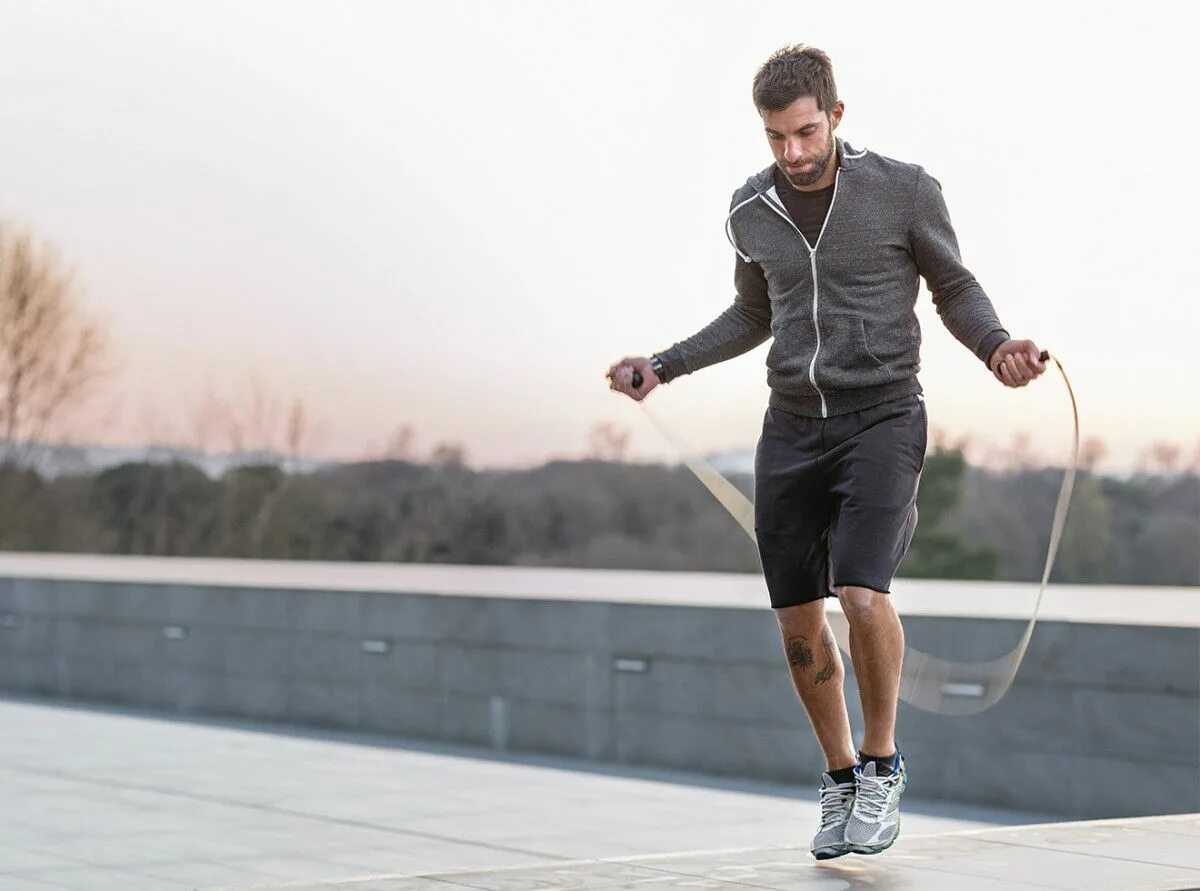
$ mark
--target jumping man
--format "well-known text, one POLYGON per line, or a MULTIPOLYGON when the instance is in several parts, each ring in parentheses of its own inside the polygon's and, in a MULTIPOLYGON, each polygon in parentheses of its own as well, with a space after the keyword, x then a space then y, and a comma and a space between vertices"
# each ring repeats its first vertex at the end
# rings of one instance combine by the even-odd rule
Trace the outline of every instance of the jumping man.
POLYGON ((792 679, 827 760, 820 787, 821 823, 810 848, 817 859, 882 852, 899 833, 899 800, 908 779, 903 758, 894 738, 904 639, 901 622, 887 594, 915 531, 917 491, 927 444, 927 418, 918 374, 921 333, 914 310, 920 277, 924 278, 942 323, 1007 387, 1023 387, 1046 369, 1032 340, 1011 340, 982 287, 964 266, 939 183, 922 168, 852 146, 834 134, 844 114, 828 56, 814 47, 798 45, 778 51, 757 71, 752 96, 776 162, 734 192, 725 231, 736 252, 734 302, 700 332, 653 356, 623 358, 606 372, 611 388, 641 401, 658 385, 747 352, 773 336, 766 360, 770 396, 755 457, 755 527, 758 550, 792 679), (823 598, 837 596, 849 624, 851 657, 859 688, 865 727, 861 748, 855 750, 844 697, 842 659, 825 615, 823 598), (637 389, 631 384, 636 370, 644 379, 637 389))

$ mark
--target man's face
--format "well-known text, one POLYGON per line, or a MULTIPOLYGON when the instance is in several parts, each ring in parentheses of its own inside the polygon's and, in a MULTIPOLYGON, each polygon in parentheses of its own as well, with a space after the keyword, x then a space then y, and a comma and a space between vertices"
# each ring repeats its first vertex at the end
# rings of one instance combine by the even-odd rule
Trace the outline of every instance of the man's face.
POLYGON ((761 111, 767 137, 777 164, 794 186, 801 187, 812 185, 821 178, 832 159, 836 148, 833 132, 842 116, 844 105, 839 100, 829 114, 819 110, 816 97, 805 96, 798 99, 781 111, 761 111))

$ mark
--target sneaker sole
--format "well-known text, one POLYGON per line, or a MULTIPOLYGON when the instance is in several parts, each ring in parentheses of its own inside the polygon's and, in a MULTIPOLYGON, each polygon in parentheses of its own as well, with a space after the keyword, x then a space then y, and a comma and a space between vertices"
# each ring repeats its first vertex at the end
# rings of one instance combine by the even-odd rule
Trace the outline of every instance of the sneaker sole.
POLYGON ((822 848, 810 849, 815 859, 820 860, 825 860, 834 859, 851 853, 850 848, 823 847, 822 848))
POLYGON ((850 852, 861 855, 872 855, 881 853, 891 847, 899 837, 900 829, 900 821, 898 820, 896 826, 896 834, 886 844, 871 846, 856 845, 847 843, 847 847, 850 852))
POLYGON ((880 846, 850 846, 848 850, 851 853, 862 855, 872 855, 881 853, 891 847, 894 843, 896 839, 890 841, 880 846))

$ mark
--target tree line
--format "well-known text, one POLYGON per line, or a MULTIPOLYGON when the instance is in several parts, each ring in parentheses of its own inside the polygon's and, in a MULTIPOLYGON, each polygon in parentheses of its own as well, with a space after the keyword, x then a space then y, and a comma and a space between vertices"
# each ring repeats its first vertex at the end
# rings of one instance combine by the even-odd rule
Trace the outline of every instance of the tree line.
MULTIPOLYGON (((471 469, 456 461, 379 460, 293 471, 275 463, 236 467, 215 478, 187 462, 130 462, 97 472, 44 478, 32 469, 10 466, 0 471, 0 549, 168 556, 407 562, 748 572, 761 569, 754 544, 685 467, 595 460, 559 461, 523 470, 471 469)), ((928 455, 919 496, 918 530, 900 574, 907 577, 1034 580, 1040 577, 1061 471, 1038 469, 999 471, 969 466, 959 448, 941 447, 928 455)), ((1080 472, 1052 580, 1062 582, 1194 585, 1200 583, 1200 478, 1194 472, 1113 477, 1080 472)), ((733 484, 752 498, 752 477, 735 474, 733 484)))
MULTIPOLYGON (((624 461, 629 433, 603 423, 592 430, 591 459, 553 462, 528 470, 468 469, 461 446, 443 443, 424 461, 412 459, 410 427, 399 427, 376 460, 315 467, 301 460, 314 430, 302 402, 273 401, 258 385, 241 389, 242 405, 209 399, 194 415, 194 446, 206 455, 213 436, 225 435, 231 448, 252 459, 215 474, 179 458, 131 461, 98 471, 44 474, 33 459, 113 369, 109 340, 79 302, 72 276, 52 248, 38 245, 29 231, 0 224, 0 549, 146 555, 497 564, 755 572, 759 569, 756 547, 684 467, 624 461)), ((1200 584, 1200 453, 1186 465, 1178 445, 1156 443, 1150 455, 1160 471, 1121 478, 1093 472, 1104 444, 1088 440, 1053 579, 1069 583, 1200 584)), ((900 573, 913 577, 1032 580, 1039 577, 1061 472, 1036 468, 1022 459, 1006 471, 968 465, 963 444, 949 445, 936 439, 923 472, 916 537, 900 573)), ((731 480, 750 497, 754 481, 744 474, 731 480)))

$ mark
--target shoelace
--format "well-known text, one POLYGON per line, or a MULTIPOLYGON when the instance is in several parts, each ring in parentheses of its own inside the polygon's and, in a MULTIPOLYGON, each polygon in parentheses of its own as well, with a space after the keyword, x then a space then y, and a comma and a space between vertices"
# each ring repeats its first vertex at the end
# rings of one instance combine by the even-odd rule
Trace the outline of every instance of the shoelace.
POLYGON ((846 809, 855 795, 856 790, 854 784, 848 783, 830 787, 822 787, 820 796, 821 816, 821 830, 844 821, 846 809))
POLYGON ((881 822, 886 814, 890 793, 900 781, 900 773, 892 773, 882 777, 873 777, 862 774, 858 776, 857 798, 855 806, 855 816, 867 822, 881 822))

